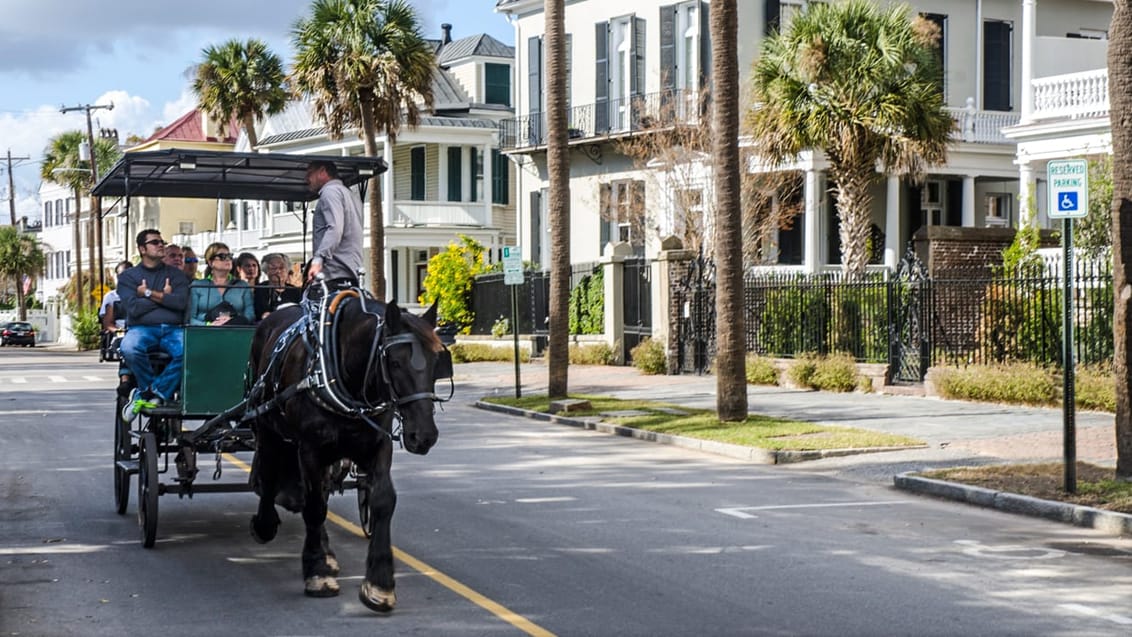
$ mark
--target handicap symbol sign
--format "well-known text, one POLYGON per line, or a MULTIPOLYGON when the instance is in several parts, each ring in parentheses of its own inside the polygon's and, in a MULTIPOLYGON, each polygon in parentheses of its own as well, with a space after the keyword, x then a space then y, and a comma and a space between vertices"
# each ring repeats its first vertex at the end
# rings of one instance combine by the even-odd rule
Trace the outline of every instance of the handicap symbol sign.
POLYGON ((1058 210, 1062 212, 1072 212, 1078 210, 1078 192, 1074 191, 1059 192, 1057 203, 1058 210))

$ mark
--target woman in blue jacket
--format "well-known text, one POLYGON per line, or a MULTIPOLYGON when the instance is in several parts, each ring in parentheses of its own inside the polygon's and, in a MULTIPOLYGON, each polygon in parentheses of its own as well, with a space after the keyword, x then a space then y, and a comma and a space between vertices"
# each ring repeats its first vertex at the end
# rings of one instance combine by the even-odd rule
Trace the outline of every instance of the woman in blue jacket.
POLYGON ((248 284, 232 274, 233 264, 233 256, 228 246, 224 243, 216 242, 208 246, 204 254, 205 264, 204 278, 193 282, 190 288, 188 317, 190 325, 254 325, 254 307, 252 289, 248 284))

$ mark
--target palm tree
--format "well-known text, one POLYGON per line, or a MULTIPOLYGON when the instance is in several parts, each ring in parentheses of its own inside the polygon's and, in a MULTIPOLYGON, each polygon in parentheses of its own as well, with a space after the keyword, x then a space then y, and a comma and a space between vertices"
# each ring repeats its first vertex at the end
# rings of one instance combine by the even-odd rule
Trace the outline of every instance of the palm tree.
MULTIPOLYGON (((49 140, 41 166, 41 179, 71 189, 75 198, 75 211, 72 218, 73 230, 73 251, 76 267, 76 309, 81 312, 88 294, 85 290, 81 259, 81 239, 80 232, 82 191, 90 186, 90 169, 80 157, 80 146, 88 141, 87 134, 79 129, 58 134, 49 140)), ((120 156, 121 152, 114 140, 107 138, 96 138, 93 153, 96 161, 99 174, 106 174, 120 156)), ((89 261, 90 271, 87 280, 92 294, 95 277, 95 268, 93 256, 89 261)))
MULTIPOLYGON (((376 136, 381 131, 392 144, 404 123, 414 129, 419 123, 422 112, 431 110, 433 102, 432 80, 437 68, 434 49, 421 35, 419 18, 407 0, 313 0, 309 16, 296 22, 292 31, 295 56, 291 77, 295 90, 311 97, 318 116, 328 128, 332 137, 339 139, 347 128, 361 129, 366 156, 379 157, 376 136)), ((370 222, 370 269, 373 293, 379 298, 385 299, 386 283, 384 269, 384 222, 378 179, 375 175, 369 186, 370 222)))
POLYGON ((739 124, 739 86, 737 48, 737 0, 715 0, 710 5, 710 32, 712 44, 712 94, 713 126, 712 147, 714 190, 716 199, 714 236, 716 271, 717 391, 717 415, 721 421, 744 421, 748 413, 745 371, 745 316, 743 283, 742 216, 740 205, 740 165, 738 144, 739 124))
POLYGON ((45 257, 34 235, 21 234, 15 226, 2 226, 0 230, 0 278, 11 281, 15 285, 19 320, 24 321, 27 317, 23 281, 25 277, 34 277, 41 273, 45 262, 45 257))
MULTIPOLYGON (((1132 89, 1132 7, 1129 0, 1115 0, 1109 35, 1107 58, 1113 159, 1112 172, 1113 199, 1112 204, 1113 290, 1126 290, 1132 278, 1132 173, 1132 100, 1129 93, 1132 89)), ((1117 454, 1116 478, 1132 482, 1132 379, 1129 375, 1129 329, 1132 324, 1131 299, 1125 294, 1115 294, 1114 299, 1114 374, 1116 381, 1116 404, 1115 427, 1117 454)))
POLYGON ((570 212, 568 126, 566 114, 566 89, 565 0, 545 0, 546 69, 547 73, 546 89, 548 134, 547 155, 549 184, 548 197, 548 211, 551 240, 551 262, 549 303, 548 372, 548 394, 551 399, 566 397, 568 392, 568 364, 569 304, 571 265, 570 260, 570 212))
POLYGON ((246 133, 251 149, 259 145, 255 128, 256 120, 282 112, 287 103, 288 93, 285 87, 285 72, 281 58, 269 50, 264 42, 253 38, 245 41, 232 39, 219 45, 212 45, 202 50, 202 61, 197 65, 192 88, 201 106, 214 121, 228 123, 234 118, 238 120, 246 133))
POLYGON ((766 39, 754 71, 753 92, 757 107, 748 119, 759 151, 769 161, 784 162, 807 148, 823 150, 829 162, 837 200, 843 268, 849 276, 861 275, 867 267, 871 201, 870 188, 878 178, 877 165, 885 171, 921 178, 926 166, 944 162, 954 122, 944 108, 940 67, 936 58, 939 33, 932 23, 917 17, 913 22, 907 5, 882 8, 866 0, 852 0, 842 3, 815 3, 795 17, 786 31, 766 39))

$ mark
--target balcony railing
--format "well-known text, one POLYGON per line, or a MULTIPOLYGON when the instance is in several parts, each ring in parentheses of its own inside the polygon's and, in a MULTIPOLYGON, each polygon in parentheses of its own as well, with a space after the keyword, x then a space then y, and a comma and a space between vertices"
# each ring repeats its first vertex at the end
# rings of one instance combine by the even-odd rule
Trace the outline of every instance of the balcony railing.
POLYGON ((1090 71, 1053 76, 1034 79, 1032 83, 1034 98, 1033 118, 1037 120, 1060 119, 1081 119, 1107 117, 1109 113, 1108 86, 1108 76, 1107 69, 1099 69, 1090 71))
POLYGON ((404 201, 394 201, 393 210, 388 222, 392 226, 461 226, 482 227, 490 225, 487 215, 486 205, 482 202, 405 201, 404 201))
MULTIPOLYGON (((634 97, 572 107, 567 112, 569 142, 573 142, 640 131, 679 124, 696 125, 706 114, 706 104, 702 104, 696 91, 671 90, 634 97)), ((1001 134, 1001 129, 1018 123, 1019 115, 1015 113, 992 111, 979 111, 970 106, 948 109, 957 122, 956 140, 978 143, 1011 143, 1001 134)), ((532 149, 544 146, 547 141, 546 113, 534 113, 530 115, 500 121, 500 142, 504 150, 532 149)))

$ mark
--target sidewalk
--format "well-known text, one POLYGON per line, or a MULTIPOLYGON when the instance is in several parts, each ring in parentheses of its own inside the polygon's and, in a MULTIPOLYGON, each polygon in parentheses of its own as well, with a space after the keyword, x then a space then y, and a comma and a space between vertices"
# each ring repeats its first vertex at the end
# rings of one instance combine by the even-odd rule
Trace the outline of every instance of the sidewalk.
MULTIPOLYGON (((889 481, 901 472, 937 467, 996 463, 1006 461, 1062 460, 1063 415, 1062 410, 877 394, 819 392, 772 387, 748 386, 749 405, 752 413, 895 433, 924 440, 929 448, 808 461, 792 467, 810 471, 827 471, 852 479, 889 481)), ((694 408, 715 409, 715 378, 711 376, 646 376, 629 367, 571 365, 568 383, 570 394, 602 394, 620 398, 656 400, 694 408)), ((473 363, 456 365, 457 397, 469 400, 492 395, 514 395, 515 379, 513 363, 473 363)), ((1080 411, 1076 415, 1078 460, 1114 467, 1116 458, 1113 415, 1080 411)), ((548 371, 542 361, 521 365, 522 393, 546 393, 548 371)))

